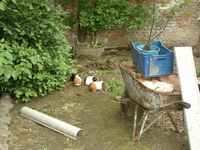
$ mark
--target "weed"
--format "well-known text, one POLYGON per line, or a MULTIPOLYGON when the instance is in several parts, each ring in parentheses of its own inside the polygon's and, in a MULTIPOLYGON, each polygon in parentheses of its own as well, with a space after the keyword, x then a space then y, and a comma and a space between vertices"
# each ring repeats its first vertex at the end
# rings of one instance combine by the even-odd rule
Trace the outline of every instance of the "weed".
POLYGON ((109 80, 105 82, 106 87, 106 91, 110 93, 112 97, 113 96, 114 97, 122 95, 124 87, 123 83, 124 82, 120 80, 116 80, 112 79, 113 80, 109 80))

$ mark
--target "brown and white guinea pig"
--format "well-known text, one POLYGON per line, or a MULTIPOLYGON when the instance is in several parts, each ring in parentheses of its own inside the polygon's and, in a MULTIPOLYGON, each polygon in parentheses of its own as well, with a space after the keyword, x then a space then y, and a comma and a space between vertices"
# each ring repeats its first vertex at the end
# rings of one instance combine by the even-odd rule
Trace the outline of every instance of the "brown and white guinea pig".
POLYGON ((81 77, 77 74, 72 74, 72 76, 70 80, 73 81, 74 85, 76 86, 80 86, 82 84, 82 80, 81 77))
POLYGON ((105 90, 105 86, 103 81, 96 81, 92 82, 89 86, 90 87, 88 87, 91 92, 101 91, 105 90))
POLYGON ((94 76, 87 76, 84 81, 85 85, 89 86, 92 82, 97 81, 97 78, 94 76))

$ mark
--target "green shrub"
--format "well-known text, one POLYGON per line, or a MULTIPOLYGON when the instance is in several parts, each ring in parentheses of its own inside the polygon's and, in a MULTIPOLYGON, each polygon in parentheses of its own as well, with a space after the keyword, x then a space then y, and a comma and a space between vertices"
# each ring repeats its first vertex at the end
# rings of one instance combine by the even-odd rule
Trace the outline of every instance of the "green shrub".
POLYGON ((108 29, 113 29, 120 28, 120 29, 124 27, 127 28, 137 28, 144 25, 145 21, 145 19, 147 19, 146 15, 148 14, 148 9, 149 7, 147 5, 131 3, 127 0, 96 0, 95 4, 90 3, 85 0, 81 0, 83 1, 81 6, 82 6, 80 10, 80 24, 81 26, 86 28, 90 32, 96 32, 108 29))
POLYGON ((149 18, 149 10, 150 6, 149 5, 132 3, 127 0, 98 0, 94 1, 86 0, 79 0, 79 7, 78 11, 79 17, 79 25, 80 29, 84 30, 89 34, 91 39, 90 39, 92 43, 96 43, 96 34, 101 31, 107 30, 120 29, 135 29, 144 26, 146 22, 149 18))
POLYGON ((63 86, 71 73, 72 69, 71 68, 72 63, 71 54, 71 49, 64 34, 65 27, 63 18, 66 14, 59 8, 54 6, 53 2, 49 2, 49 0, 42 0, 44 1, 36 0, 32 1, 28 0, 7 0, 0 3, 0 40, 1 38, 0 47, 0 79, 1 89, 5 89, 16 96, 16 98, 25 101, 31 100, 29 98, 46 95, 49 92, 63 86))

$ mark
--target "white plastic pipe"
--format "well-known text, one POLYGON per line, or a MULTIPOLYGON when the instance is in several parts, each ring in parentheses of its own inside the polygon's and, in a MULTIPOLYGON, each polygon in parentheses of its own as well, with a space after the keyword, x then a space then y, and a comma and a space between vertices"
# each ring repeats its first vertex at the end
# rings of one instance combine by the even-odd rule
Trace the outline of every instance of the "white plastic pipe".
POLYGON ((26 118, 31 120, 46 127, 56 131, 75 140, 76 140, 82 129, 79 128, 69 124, 65 122, 52 117, 45 114, 32 109, 28 107, 22 107, 20 111, 21 115, 26 118))

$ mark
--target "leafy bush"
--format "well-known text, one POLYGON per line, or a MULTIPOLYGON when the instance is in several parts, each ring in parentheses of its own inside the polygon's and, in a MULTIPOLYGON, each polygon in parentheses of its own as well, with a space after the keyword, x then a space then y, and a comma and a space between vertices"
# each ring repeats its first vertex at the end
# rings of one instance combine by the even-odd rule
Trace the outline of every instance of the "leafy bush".
MULTIPOLYGON (((146 5, 131 3, 127 0, 96 0, 95 4, 84 2, 84 6, 82 3, 82 6, 80 10, 80 25, 83 27, 87 28, 88 31, 92 32, 96 32, 101 31, 107 29, 113 29, 125 27, 132 28, 136 28, 141 26, 144 25, 146 17, 145 15, 149 14, 148 13, 148 8, 150 8, 146 5)), ((86 0, 81 0, 84 1, 86 0)))
POLYGON ((17 99, 21 99, 23 101, 27 101, 33 97, 42 96, 55 89, 63 86, 71 72, 72 71, 71 66, 72 63, 70 51, 71 49, 64 34, 65 27, 63 18, 66 14, 59 8, 54 6, 53 2, 49 2, 49 0, 42 0, 44 1, 36 0, 32 1, 28 0, 6 0, 0 2, 0 69, 0 79, 1 89, 5 89, 16 96, 17 99))
POLYGON ((101 31, 111 29, 123 29, 121 28, 130 29, 135 29, 144 26, 146 22, 149 18, 148 19, 149 11, 149 5, 132 3, 127 0, 97 0, 93 1, 85 0, 79 0, 78 14, 79 18, 79 28, 83 30, 89 34, 91 39, 92 43, 96 43, 96 34, 101 31))

